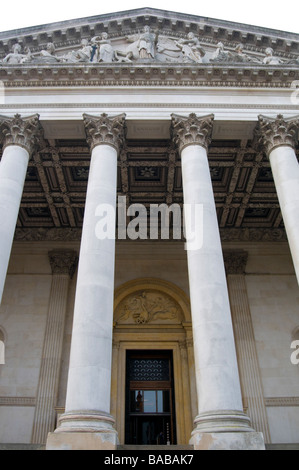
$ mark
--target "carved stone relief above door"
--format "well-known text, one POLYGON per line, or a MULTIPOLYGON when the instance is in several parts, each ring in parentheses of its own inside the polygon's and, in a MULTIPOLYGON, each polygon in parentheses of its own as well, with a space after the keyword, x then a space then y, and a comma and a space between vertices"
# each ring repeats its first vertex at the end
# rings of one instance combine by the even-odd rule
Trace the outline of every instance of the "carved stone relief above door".
POLYGON ((142 279, 127 283, 120 288, 116 290, 114 319, 115 325, 130 324, 140 325, 153 324, 157 325, 166 323, 176 324, 191 321, 189 302, 185 293, 175 286, 165 281, 153 279, 142 279))

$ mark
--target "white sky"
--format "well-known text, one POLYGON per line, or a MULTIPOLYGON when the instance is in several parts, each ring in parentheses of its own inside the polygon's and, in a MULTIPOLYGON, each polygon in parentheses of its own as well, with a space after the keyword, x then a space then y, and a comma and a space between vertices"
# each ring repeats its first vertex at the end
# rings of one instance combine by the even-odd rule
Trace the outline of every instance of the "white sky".
POLYGON ((0 23, 0 31, 4 31, 55 22, 128 10, 145 7, 155 8, 223 20, 231 21, 285 31, 299 33, 299 7, 298 0, 284 0, 278 3, 271 0, 175 0, 170 1, 162 0, 110 0, 106 1, 96 0, 79 1, 59 0, 6 0, 1 8, 0 23))

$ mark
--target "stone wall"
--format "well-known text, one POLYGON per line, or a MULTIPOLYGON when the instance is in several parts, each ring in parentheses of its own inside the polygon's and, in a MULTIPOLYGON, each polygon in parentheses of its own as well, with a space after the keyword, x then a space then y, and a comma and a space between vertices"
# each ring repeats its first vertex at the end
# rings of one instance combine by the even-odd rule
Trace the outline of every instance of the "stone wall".
MULTIPOLYGON (((293 365, 290 360, 292 335, 299 325, 298 309, 299 305, 299 292, 287 243, 225 243, 224 249, 242 249, 248 251, 248 258, 245 277, 263 391, 264 395, 271 443, 299 443, 299 366, 293 365)), ((48 252, 55 248, 66 248, 63 243, 28 242, 14 244, 2 304, 0 310, 0 326, 5 336, 5 365, 0 365, 0 443, 31 443, 37 393, 52 280, 52 273, 48 258, 48 252)), ((188 294, 188 282, 186 253, 182 244, 164 242, 160 243, 142 242, 118 242, 116 250, 116 288, 129 281, 140 278, 156 278, 171 282, 188 294)), ((70 282, 65 324, 64 339, 57 406, 63 409, 65 400, 69 350, 71 341, 72 319, 76 282, 76 273, 70 282)), ((79 250, 78 243, 68 243, 68 248, 79 250)))

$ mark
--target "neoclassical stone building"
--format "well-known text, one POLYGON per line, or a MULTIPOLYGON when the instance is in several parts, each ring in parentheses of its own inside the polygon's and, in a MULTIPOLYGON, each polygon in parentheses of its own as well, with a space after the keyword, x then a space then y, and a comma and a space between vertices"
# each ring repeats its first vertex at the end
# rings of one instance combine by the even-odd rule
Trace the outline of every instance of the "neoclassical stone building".
POLYGON ((1 151, 0 174, 0 448, 57 449, 111 449, 145 445, 189 446, 196 449, 255 449, 291 447, 299 444, 299 180, 298 151, 299 108, 299 35, 280 31, 164 11, 146 8, 0 33, 0 70, 1 90, 0 133, 1 151))

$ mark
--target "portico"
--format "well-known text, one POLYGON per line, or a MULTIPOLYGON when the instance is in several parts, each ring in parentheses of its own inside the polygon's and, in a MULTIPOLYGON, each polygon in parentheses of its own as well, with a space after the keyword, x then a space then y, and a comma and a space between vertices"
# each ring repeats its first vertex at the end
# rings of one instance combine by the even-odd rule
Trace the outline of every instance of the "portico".
MULTIPOLYGON (((220 46, 214 24, 200 32, 201 21, 184 17, 170 26, 168 16, 156 11, 147 16, 142 12, 119 17, 118 27, 112 20, 89 25, 90 39, 78 37, 75 49, 70 40, 32 46, 32 54, 24 54, 23 46, 31 38, 20 38, 21 47, 5 55, 0 67, 0 77, 5 85, 5 102, 1 103, 0 214, 1 218, 0 271, 0 339, 6 348, 4 365, 0 365, 0 413, 7 429, 14 426, 7 407, 21 408, 31 433, 17 438, 44 445, 48 449, 115 449, 120 445, 158 441, 174 445, 191 445, 195 449, 264 449, 266 444, 280 441, 278 413, 286 413, 292 406, 287 441, 295 440, 298 399, 293 366, 288 359, 289 343, 297 326, 298 239, 299 225, 298 106, 291 100, 292 84, 299 76, 295 45, 289 50, 277 42, 277 49, 265 52, 254 26, 243 47, 236 45, 237 29, 227 31, 220 46), (24 335, 35 339, 36 361, 27 341, 21 362, 27 370, 28 383, 17 385, 15 395, 9 382, 16 354, 12 339, 20 334, 10 318, 19 315, 24 335), (274 341, 281 349, 272 351, 273 336, 279 329, 284 333, 274 341), (135 30, 137 20, 142 26, 139 40, 135 30), (283 369, 289 377, 289 388, 280 373, 283 369), (166 214, 169 224, 163 232, 163 218, 166 214), (149 215, 158 214, 154 228, 149 215)), ((275 32, 267 32, 263 43, 275 44, 275 32)), ((299 44, 297 35, 289 35, 289 44, 299 44)), ((65 38, 71 38, 71 30, 65 25, 65 38)), ((47 34, 55 42, 55 31, 47 34)))

